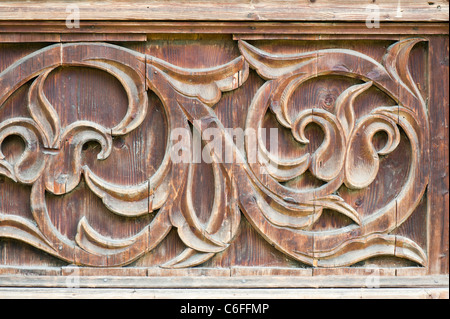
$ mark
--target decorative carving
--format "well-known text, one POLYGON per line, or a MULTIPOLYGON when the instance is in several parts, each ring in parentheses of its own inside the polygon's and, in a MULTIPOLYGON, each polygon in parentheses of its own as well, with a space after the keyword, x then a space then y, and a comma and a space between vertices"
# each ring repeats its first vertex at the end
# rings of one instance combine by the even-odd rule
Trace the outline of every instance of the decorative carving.
POLYGON ((389 47, 381 63, 356 51, 341 49, 323 50, 291 55, 277 55, 263 51, 243 41, 239 41, 241 56, 223 65, 207 69, 185 69, 156 58, 114 45, 101 43, 59 44, 47 47, 21 59, 0 73, 0 106, 15 91, 28 81, 32 81, 28 91, 27 104, 30 118, 14 118, 0 121, 0 146, 6 137, 18 134, 25 142, 25 149, 17 161, 9 163, 0 151, 0 173, 18 183, 31 185, 31 210, 34 220, 0 213, 0 236, 21 240, 70 263, 102 267, 127 265, 156 247, 174 226, 187 248, 180 255, 161 266, 175 268, 199 265, 228 247, 239 230, 241 211, 262 236, 279 250, 299 261, 317 267, 348 266, 373 256, 393 255, 425 265, 428 259, 422 248, 409 238, 392 234, 413 212, 423 195, 428 183, 428 122, 425 102, 408 69, 408 57, 413 46, 423 40, 414 38, 400 41, 389 47), (189 139, 178 141, 176 146, 183 150, 192 150, 191 138, 194 130, 216 129, 226 147, 218 149, 206 144, 205 149, 210 158, 214 181, 214 200, 207 222, 199 220, 193 200, 196 187, 193 177, 194 163, 174 161, 170 154, 175 142, 168 138, 164 158, 154 174, 138 185, 120 185, 104 179, 81 161, 83 145, 94 140, 101 148, 96 160, 105 160, 113 151, 113 138, 129 134, 143 123, 148 110, 148 90, 153 91, 162 102, 170 133, 181 128, 189 133, 189 139), (128 97, 128 109, 122 120, 115 126, 108 127, 89 121, 77 121, 63 127, 58 113, 44 94, 43 86, 49 74, 59 66, 80 66, 104 70, 119 80, 128 97), (82 175, 88 187, 112 213, 128 218, 154 214, 152 221, 134 236, 121 239, 106 237, 98 232, 85 216, 79 220, 75 240, 70 240, 54 226, 48 212, 46 194, 63 196, 73 191, 80 182, 82 175), (379 157, 392 153, 399 144, 402 129, 410 143, 412 155, 406 183, 392 201, 367 216, 363 216, 335 192, 343 185, 351 189, 362 189, 371 185, 379 172, 379 157), (248 110, 246 129, 259 133, 256 139, 246 138, 245 149, 240 149, 216 115, 213 107, 221 98, 223 92, 234 90, 242 86, 249 76, 250 66, 266 81, 256 93, 248 110), (363 83, 352 85, 340 94, 332 107, 326 109, 315 107, 296 112, 290 110, 292 95, 306 81, 324 75, 339 75, 359 79, 363 83), (316 123, 324 133, 324 140, 315 151, 293 158, 285 158, 268 150, 261 132, 264 117, 269 109, 280 124, 291 131, 294 140, 301 145, 309 144, 306 129, 309 124, 316 123), (355 99, 373 86, 394 100, 398 106, 374 106, 367 114, 357 117, 354 108, 355 99), (344 214, 353 224, 337 229, 322 231, 312 229, 325 209, 344 214), (323 184, 317 187, 297 189, 284 184, 308 172, 323 184), (381 149, 376 149, 371 140, 380 130, 386 133, 387 141, 381 149), (227 157, 226 151, 231 150, 234 162, 221 161, 227 157), (257 154, 256 161, 249 161, 249 154, 257 154))
MULTIPOLYGON (((269 107, 276 115, 279 122, 291 130, 294 137, 299 143, 309 143, 304 134, 304 127, 311 122, 317 123, 325 133, 324 142, 315 152, 288 163, 272 158, 274 166, 267 168, 265 176, 261 173, 266 167, 260 163, 251 164, 252 172, 267 196, 278 204, 269 209, 262 208, 262 195, 241 200, 243 208, 256 227, 264 232, 266 238, 281 250, 302 262, 316 266, 347 266, 372 256, 388 254, 410 259, 422 264, 426 264, 426 256, 420 247, 406 238, 388 234, 410 216, 424 192, 428 181, 427 173, 428 125, 425 103, 411 77, 407 65, 408 52, 422 39, 408 39, 396 43, 389 48, 382 65, 368 56, 349 50, 322 50, 295 55, 273 55, 258 49, 241 40, 239 44, 242 53, 251 66, 263 77, 269 80, 259 90, 250 108, 246 126, 256 129, 261 126, 263 117, 269 107), (343 183, 349 188, 363 188, 371 184, 378 172, 378 156, 392 152, 399 143, 399 125, 408 136, 413 152, 413 156, 408 179, 401 192, 390 203, 362 220, 355 210, 334 194, 343 183), (326 74, 339 74, 362 80, 364 84, 352 86, 343 92, 338 98, 333 112, 317 108, 304 111, 292 119, 287 109, 287 103, 293 91, 307 80, 326 74), (390 107, 379 106, 357 120, 353 108, 354 98, 373 85, 397 101, 398 106, 390 107), (338 230, 326 231, 312 231, 308 229, 318 218, 323 209, 331 209, 346 215, 356 223, 338 230), (278 182, 286 167, 292 172, 291 178, 303 173, 308 168, 315 177, 326 182, 322 187, 298 190, 283 186, 278 182), (306 203, 313 203, 314 210, 310 208, 310 224, 298 223, 299 227, 293 227, 296 223, 281 224, 275 222, 275 217, 279 220, 295 220, 300 215, 286 209, 292 207, 299 208, 306 203), (372 138, 377 131, 385 131, 389 139, 382 149, 377 151, 372 144, 372 138), (274 218, 261 219, 260 210, 274 218), (395 242, 404 244, 404 250, 396 250, 395 242)), ((253 146, 247 144, 247 151, 253 146)))

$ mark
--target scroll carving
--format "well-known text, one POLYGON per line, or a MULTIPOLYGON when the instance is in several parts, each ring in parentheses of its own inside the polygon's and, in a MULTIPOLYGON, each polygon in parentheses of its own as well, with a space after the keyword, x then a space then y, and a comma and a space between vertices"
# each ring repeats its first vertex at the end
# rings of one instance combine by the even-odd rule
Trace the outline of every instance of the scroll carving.
POLYGON ((223 65, 205 69, 188 69, 173 65, 163 60, 118 46, 104 43, 74 43, 49 46, 21 59, 0 73, 0 106, 19 88, 28 82, 27 107, 30 117, 19 117, 0 121, 0 146, 8 136, 15 135, 25 140, 25 149, 17 161, 10 163, 0 151, 0 173, 15 182, 31 186, 31 211, 34 220, 0 212, 0 236, 22 241, 70 263, 100 267, 127 265, 154 249, 174 227, 187 248, 180 255, 160 266, 173 268, 190 267, 201 264, 229 247, 238 232, 242 213, 263 238, 283 253, 303 263, 316 267, 333 267, 348 266, 373 256, 390 255, 411 260, 425 266, 428 259, 423 249, 411 239, 391 233, 413 214, 428 185, 428 122, 426 104, 408 69, 409 52, 421 39, 413 38, 400 41, 388 48, 381 62, 356 51, 343 49, 320 50, 299 54, 285 55, 266 52, 244 41, 238 43, 241 56, 223 65), (153 91, 162 103, 170 132, 183 128, 189 134, 189 139, 175 141, 168 138, 163 159, 156 171, 143 182, 135 185, 120 185, 99 176, 81 160, 84 144, 94 142, 100 146, 97 161, 105 160, 114 152, 113 139, 130 133, 141 125, 148 112, 148 91, 153 91), (117 125, 109 127, 90 121, 80 120, 63 127, 60 116, 44 94, 43 86, 50 73, 60 66, 88 67, 105 71, 117 79, 125 90, 128 100, 127 112, 117 125), (99 233, 86 217, 79 219, 75 239, 71 240, 57 230, 48 214, 47 196, 66 196, 78 186, 82 177, 90 191, 98 197, 110 212, 128 219, 153 214, 150 223, 135 235, 127 238, 112 238, 99 233), (391 153, 398 147, 402 132, 406 134, 411 150, 411 160, 406 181, 394 199, 370 214, 363 216, 336 192, 343 185, 350 189, 363 189, 371 185, 379 173, 380 157, 391 153), (193 200, 196 188, 193 176, 194 164, 188 161, 173 161, 173 145, 182 150, 192 150, 192 134, 213 127, 226 147, 218 149, 206 143, 205 148, 212 166, 214 200, 206 222, 199 219, 193 200), (246 130, 258 132, 255 140, 246 137, 244 149, 239 148, 214 111, 224 92, 240 89, 248 78, 251 68, 266 81, 253 96, 246 119, 246 130), (292 94, 307 81, 325 75, 337 75, 358 79, 361 83, 350 86, 340 94, 331 108, 312 107, 298 112, 291 109, 292 94), (261 132, 266 112, 274 114, 279 124, 288 130, 297 145, 309 145, 306 129, 313 122, 325 135, 319 147, 296 158, 284 158, 268 149, 261 132), (357 98, 373 86, 395 101, 396 106, 376 105, 367 114, 357 115, 354 104, 357 98), (325 210, 331 210, 348 217, 352 224, 338 229, 321 231, 313 228, 325 210), (307 173, 320 181, 320 186, 300 189, 290 186, 289 182, 307 173), (380 149, 373 145, 373 136, 382 131, 388 138, 380 149), (232 153, 233 162, 223 161, 226 149, 232 153), (249 161, 250 155, 256 152, 256 161, 249 161))

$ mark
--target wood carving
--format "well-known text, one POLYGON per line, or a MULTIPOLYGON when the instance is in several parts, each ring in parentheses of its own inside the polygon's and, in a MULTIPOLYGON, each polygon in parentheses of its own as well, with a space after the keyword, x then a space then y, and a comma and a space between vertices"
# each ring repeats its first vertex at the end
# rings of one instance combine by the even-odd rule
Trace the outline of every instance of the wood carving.
POLYGON ((427 265, 427 255, 412 239, 393 233, 413 213, 423 196, 428 184, 429 130, 426 103, 408 68, 410 50, 424 39, 410 38, 395 43, 388 48, 381 62, 366 55, 349 49, 326 49, 297 54, 272 54, 240 40, 238 44, 241 56, 223 65, 202 69, 181 68, 158 58, 115 45, 103 43, 72 43, 52 45, 22 58, 0 73, 0 107, 17 90, 28 82, 27 107, 30 116, 0 120, 0 146, 8 136, 19 136, 25 143, 25 149, 18 160, 11 162, 0 152, 0 173, 15 182, 31 186, 30 208, 34 220, 0 212, 0 236, 22 241, 70 263, 96 267, 125 266, 153 250, 174 227, 187 248, 181 254, 160 266, 172 268, 190 267, 201 264, 228 248, 237 234, 241 221, 241 212, 266 241, 291 258, 315 267, 333 267, 348 266, 374 256, 390 255, 411 260, 421 265, 427 265), (100 69, 115 77, 123 87, 128 99, 128 109, 120 122, 110 127, 92 121, 80 120, 67 125, 47 98, 43 88, 49 75, 60 66, 100 69), (155 173, 136 185, 120 185, 99 175, 81 159, 86 144, 93 141, 101 147, 96 160, 104 161, 114 152, 113 141, 142 126, 149 108, 148 91, 153 92, 161 100, 168 126, 164 156, 155 173), (97 196, 111 213, 130 219, 151 215, 151 221, 135 235, 124 238, 114 238, 100 233, 85 216, 79 219, 73 241, 61 233, 50 218, 47 203, 48 196, 66 196, 78 186, 82 178, 91 192, 97 196), (373 183, 379 173, 380 158, 394 151, 400 142, 403 131, 412 149, 406 182, 391 201, 364 217, 337 193, 342 185, 350 189, 364 189, 373 183), (224 147, 218 148, 209 143, 204 146, 212 171, 214 200, 206 223, 198 217, 194 203, 197 186, 194 180, 195 164, 190 161, 174 161, 173 148, 185 152, 193 149, 192 135, 210 128, 216 129, 224 147), (244 149, 238 146, 213 109, 225 92, 241 89, 249 76, 250 68, 265 80, 254 96, 248 109, 245 130, 257 132, 256 140, 246 136, 244 149), (293 94, 308 81, 326 75, 336 75, 360 80, 341 93, 330 107, 313 107, 293 108, 291 104, 293 94), (306 147, 298 157, 286 157, 269 149, 262 130, 267 112, 273 113, 280 125, 289 131, 296 144, 303 146, 310 144, 306 128, 314 122, 323 132, 323 141, 311 152, 306 147), (375 105, 365 113, 355 112, 355 100, 373 87, 395 101, 395 106, 375 105), (313 227, 327 209, 348 217, 352 224, 333 230, 318 230, 313 227), (297 188, 291 182, 309 174, 321 183, 316 186, 297 188), (376 148, 372 139, 380 131, 388 136, 384 146, 376 148), (174 140, 169 136, 181 128, 189 133, 189 138, 174 140), (231 150, 233 161, 223 161, 229 154, 231 150), (256 161, 249 160, 256 153, 256 161))

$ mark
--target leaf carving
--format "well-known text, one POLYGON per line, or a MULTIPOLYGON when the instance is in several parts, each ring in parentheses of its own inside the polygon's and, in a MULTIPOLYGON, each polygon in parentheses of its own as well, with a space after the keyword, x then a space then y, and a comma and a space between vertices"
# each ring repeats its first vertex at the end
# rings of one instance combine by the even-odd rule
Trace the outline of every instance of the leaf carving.
POLYGON ((311 157, 310 154, 306 154, 297 158, 288 160, 277 157, 271 154, 265 147, 262 142, 260 145, 260 153, 259 151, 260 158, 259 162, 264 164, 264 167, 271 176, 275 179, 280 182, 285 182, 293 179, 303 174, 307 170, 310 165, 310 161, 311 157))
POLYGON ((307 125, 313 122, 318 124, 323 130, 325 134, 324 140, 322 144, 311 156, 310 171, 318 178, 325 181, 330 181, 338 176, 344 163, 344 151, 346 143, 339 123, 335 116, 329 112, 319 109, 313 109, 311 110, 305 110, 299 114, 292 127, 293 136, 298 141, 305 144, 309 143, 309 142, 305 135, 305 129, 307 125))
POLYGON ((57 113, 45 96, 43 90, 43 85, 48 75, 52 70, 52 68, 39 76, 31 85, 28 94, 28 109, 32 117, 38 125, 42 132, 43 132, 44 146, 48 148, 59 148, 58 141, 61 128, 59 117, 57 113))
POLYGON ((22 241, 28 243, 37 248, 50 253, 54 253, 55 249, 51 243, 45 237, 36 226, 29 220, 19 216, 11 215, 4 214, 0 213, 0 237, 10 238, 22 241))
POLYGON ((336 115, 340 123, 346 138, 348 139, 355 125, 356 120, 355 117, 354 107, 353 103, 358 96, 372 86, 372 82, 365 82, 367 83, 352 86, 339 95, 336 101, 336 115))
POLYGON ((383 64, 386 68, 387 72, 401 85, 407 89, 410 92, 424 104, 424 101, 410 73, 408 64, 410 52, 415 45, 426 40, 421 38, 410 38, 399 41, 395 43, 389 47, 386 54, 383 59, 383 64))
POLYGON ((189 164, 188 178, 182 208, 184 218, 186 222, 182 222, 179 228, 179 233, 180 237, 187 245, 196 250, 203 252, 217 252, 221 251, 228 246, 226 238, 223 238, 218 232, 220 226, 224 221, 225 215, 229 212, 226 206, 226 196, 223 189, 224 185, 224 181, 219 169, 218 164, 213 164, 213 169, 215 181, 215 186, 214 201, 210 217, 206 227, 200 222, 195 211, 192 198, 193 186, 193 164, 189 164))
POLYGON ((166 181, 161 185, 155 185, 153 189, 151 179, 140 184, 127 186, 123 185, 116 185, 102 179, 93 173, 87 166, 83 166, 83 170, 87 185, 94 193, 102 199, 106 207, 113 212, 119 215, 129 217, 137 217, 152 212, 155 210, 160 208, 166 201, 168 196, 169 188, 166 181))
MULTIPOLYGON (((306 80, 311 76, 304 72, 292 74, 288 74, 280 77, 270 82, 271 86, 270 107, 271 111, 275 114, 278 121, 282 125, 287 128, 291 128, 293 120, 290 117, 288 110, 288 103, 292 95, 299 86, 306 80)), ((256 102, 258 100, 253 100, 256 102)))
POLYGON ((216 254, 213 252, 210 253, 206 252, 200 252, 196 250, 191 248, 187 248, 181 253, 176 257, 161 266, 161 267, 166 268, 183 268, 192 267, 200 264, 208 260, 216 254))
POLYGON ((312 201, 317 209, 328 209, 336 211, 348 217, 353 220, 356 224, 361 225, 362 221, 360 216, 356 210, 350 205, 343 200, 340 196, 334 195, 329 195, 319 198, 317 198, 312 201))
POLYGON ((376 109, 371 114, 359 120, 349 141, 349 145, 347 150, 345 168, 345 183, 347 187, 357 189, 366 187, 371 184, 378 174, 379 160, 378 154, 385 155, 393 151, 398 145, 400 141, 400 133, 396 124, 389 118, 378 114, 376 109), (387 132, 388 140, 385 146, 381 150, 376 150, 372 143, 373 136, 380 131, 387 132))
MULTIPOLYGON (((212 68, 198 69, 188 69, 179 67, 154 57, 150 57, 148 62, 152 67, 153 72, 162 72, 170 84, 179 92, 184 95, 197 98, 204 103, 211 106, 215 104, 219 101, 222 92, 233 90, 242 85, 247 80, 249 69, 247 63, 241 56, 226 64, 212 68)), ((149 78, 152 82, 153 74, 149 72, 149 78)))
POLYGON ((116 239, 108 238, 100 234, 91 227, 87 221, 86 217, 82 217, 78 224, 76 237, 75 238, 76 243, 82 248, 87 251, 97 255, 112 254, 116 254, 120 251, 124 250, 136 243, 139 237, 144 236, 149 236, 145 228, 141 233, 140 233, 130 238, 120 239, 116 239))
POLYGON ((426 265, 426 256, 423 250, 415 243, 411 240, 401 236, 384 234, 372 234, 351 240, 345 242, 333 250, 325 252, 316 251, 315 254, 316 265, 319 267, 337 267, 346 266, 350 257, 355 262, 361 261, 373 257, 384 255, 397 256, 401 258, 406 258, 414 261, 421 265, 426 265), (404 248, 401 251, 396 249, 398 245, 404 248))
MULTIPOLYGON (((222 251, 227 248, 237 232, 240 221, 240 211, 238 205, 238 201, 237 186, 234 180, 230 178, 227 171, 216 159, 222 154, 215 154, 209 143, 205 145, 205 149, 209 150, 211 163, 214 179, 214 199, 208 220, 204 224, 199 220, 193 202, 195 191, 195 186, 193 182, 194 164, 190 162, 188 170, 187 180, 180 204, 179 211, 171 216, 173 225, 178 228, 178 234, 185 244, 189 247, 178 256, 163 265, 168 268, 177 268, 197 265, 205 261, 211 257, 216 253, 222 251)), ((209 121, 210 117, 206 116, 194 122, 194 129, 201 131, 201 128, 209 121)), ((207 114, 211 114, 214 112, 204 104, 200 104, 202 110, 207 114)), ((190 110, 187 107, 182 109, 189 114, 190 110)), ((220 131, 225 134, 224 130, 220 131)))
POLYGON ((275 204, 270 205, 260 196, 254 196, 254 200, 261 211, 270 223, 277 226, 293 228, 294 229, 304 229, 314 224, 322 214, 322 210, 318 207, 316 208, 313 203, 306 203, 302 205, 291 205, 287 208, 285 204, 281 207, 275 204))
POLYGON ((240 40, 239 43, 239 49, 245 58, 255 70, 257 70, 258 74, 265 79, 275 79, 284 75, 297 73, 299 69, 317 57, 317 52, 310 52, 303 54, 281 55, 271 54, 261 50, 251 45, 244 41, 240 40))

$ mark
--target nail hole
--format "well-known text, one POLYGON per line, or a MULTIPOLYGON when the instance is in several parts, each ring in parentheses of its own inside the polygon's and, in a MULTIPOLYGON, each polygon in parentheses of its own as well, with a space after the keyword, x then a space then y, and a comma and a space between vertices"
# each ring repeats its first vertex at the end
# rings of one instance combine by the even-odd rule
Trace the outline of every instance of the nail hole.
POLYGON ((358 198, 355 202, 355 206, 360 207, 361 206, 363 202, 361 198, 358 198))
POLYGON ((117 138, 114 138, 113 142, 113 146, 118 149, 122 149, 125 145, 125 143, 124 139, 120 137, 115 137, 117 138))

